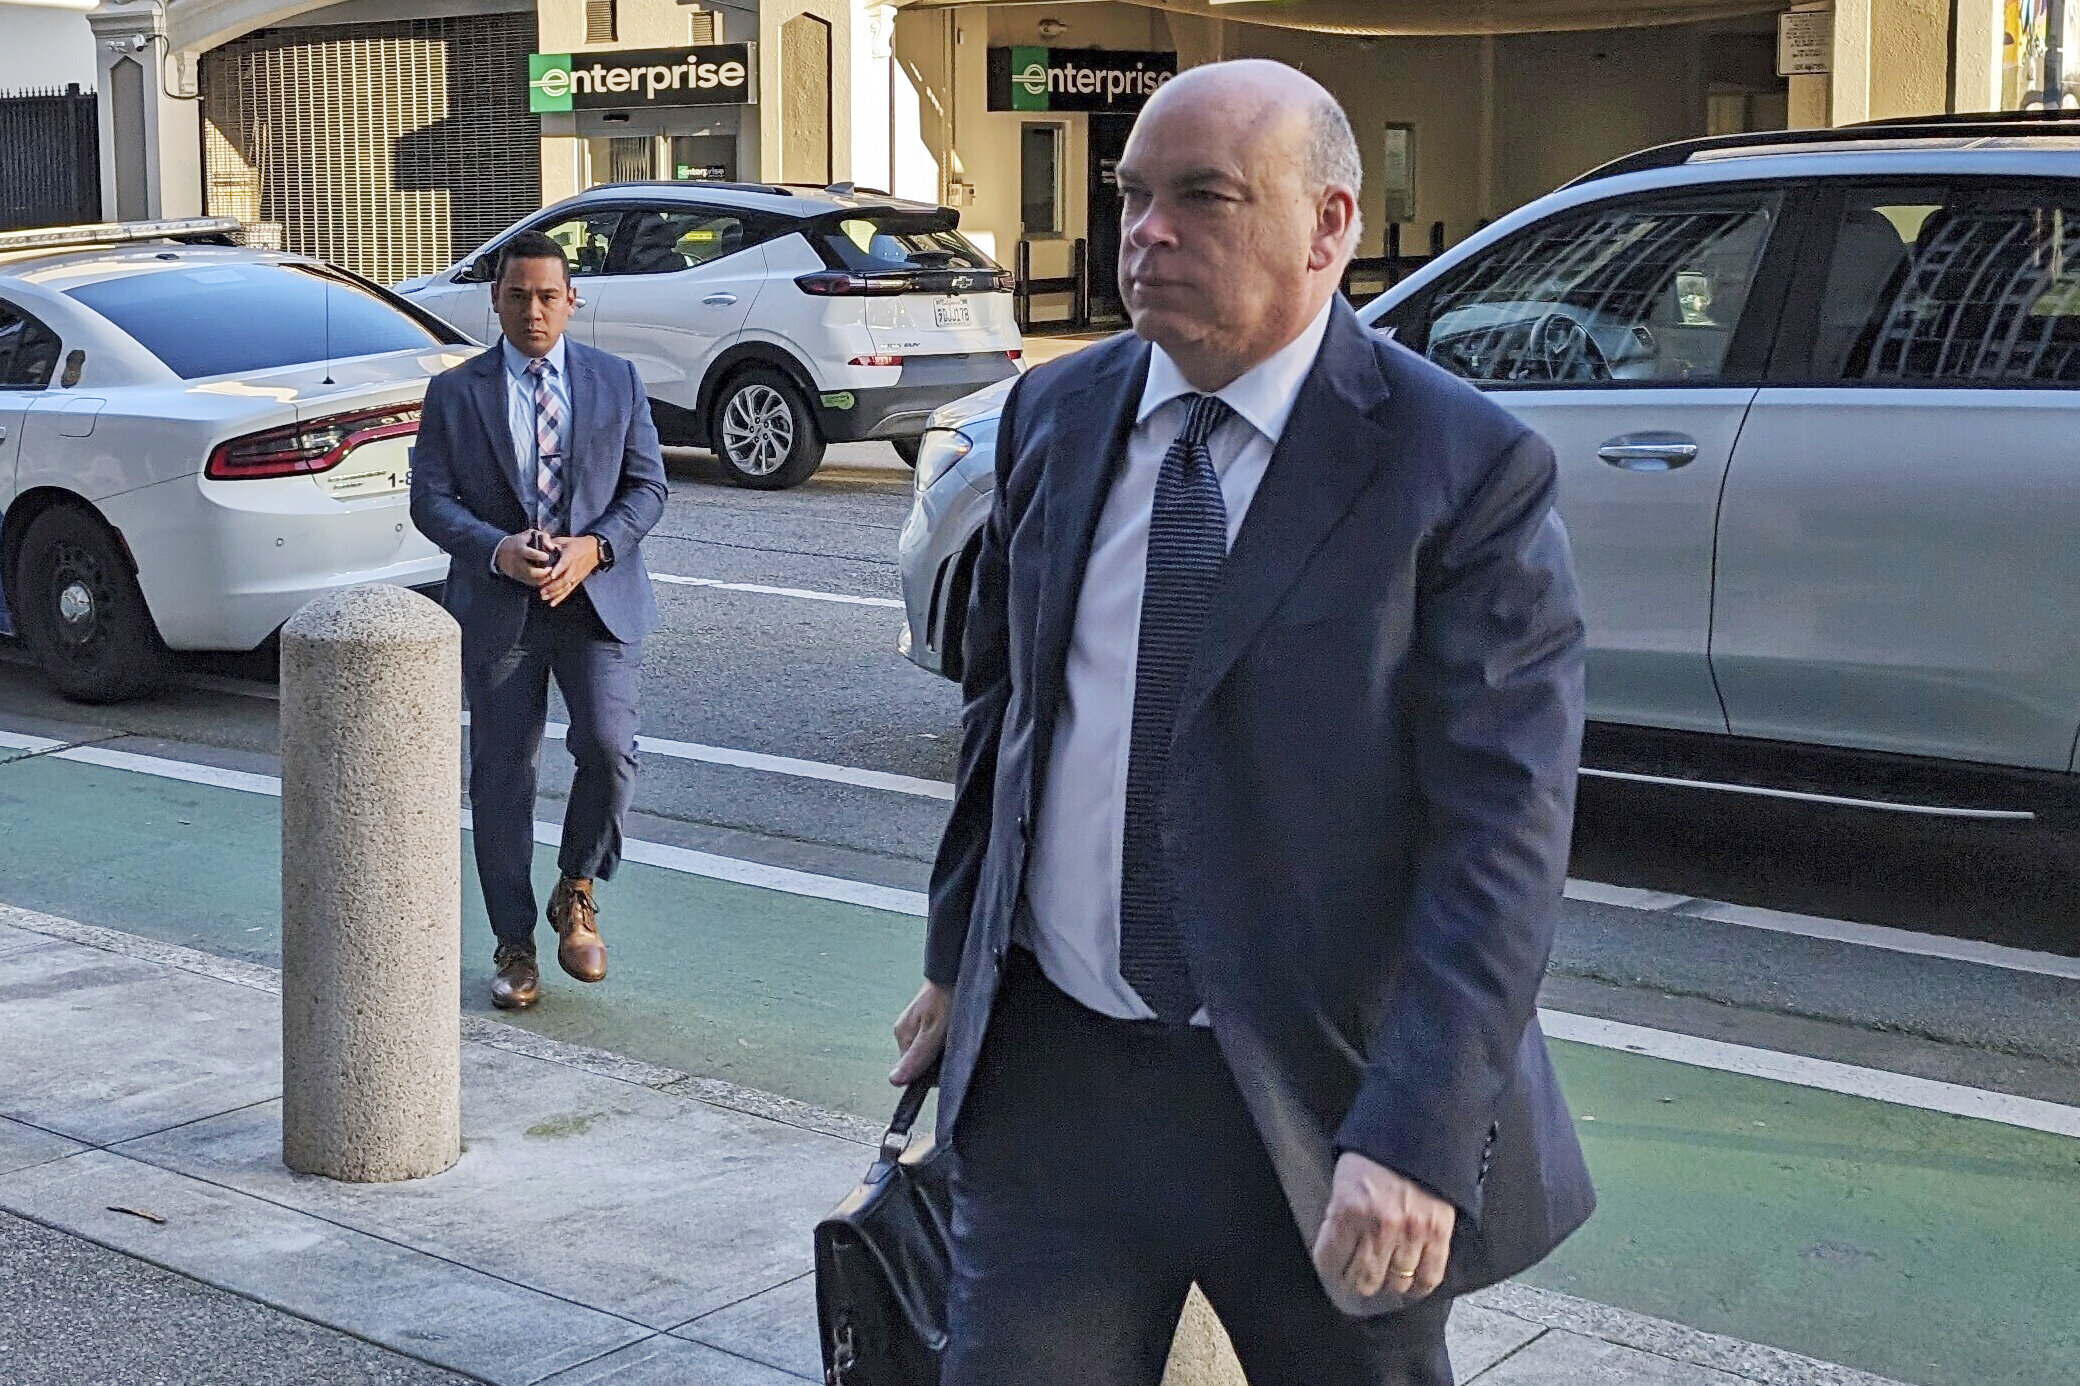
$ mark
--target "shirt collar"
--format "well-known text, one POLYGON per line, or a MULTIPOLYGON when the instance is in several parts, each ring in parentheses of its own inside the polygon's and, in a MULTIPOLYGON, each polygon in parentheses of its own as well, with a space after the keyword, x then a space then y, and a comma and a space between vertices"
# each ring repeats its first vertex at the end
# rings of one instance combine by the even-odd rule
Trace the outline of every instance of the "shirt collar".
MULTIPOLYGON (((500 339, 505 369, 516 378, 525 378, 529 359, 501 335, 500 339)), ((565 339, 560 335, 546 354, 551 374, 554 378, 563 378, 566 373, 565 339)))
MULTIPOLYGON (((1219 398, 1267 439, 1275 442, 1280 438, 1296 404, 1301 389, 1319 353, 1335 301, 1333 297, 1294 340, 1216 393, 1219 398)), ((1137 427, 1163 406, 1181 397, 1197 393, 1165 350, 1154 345, 1147 378, 1136 418, 1137 427)))

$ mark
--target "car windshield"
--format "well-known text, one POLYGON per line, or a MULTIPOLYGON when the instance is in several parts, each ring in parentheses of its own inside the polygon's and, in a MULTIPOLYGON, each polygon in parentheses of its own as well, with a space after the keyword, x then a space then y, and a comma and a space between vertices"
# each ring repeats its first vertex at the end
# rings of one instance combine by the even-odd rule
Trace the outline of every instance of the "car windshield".
POLYGON ((329 360, 424 348, 441 344, 440 337, 377 292, 321 266, 286 262, 207 262, 100 281, 68 290, 69 295, 112 322, 185 380, 261 371, 329 360))
POLYGON ((826 224, 815 238, 834 267, 865 274, 922 270, 994 270, 994 262, 957 230, 952 216, 896 213, 859 213, 826 224))

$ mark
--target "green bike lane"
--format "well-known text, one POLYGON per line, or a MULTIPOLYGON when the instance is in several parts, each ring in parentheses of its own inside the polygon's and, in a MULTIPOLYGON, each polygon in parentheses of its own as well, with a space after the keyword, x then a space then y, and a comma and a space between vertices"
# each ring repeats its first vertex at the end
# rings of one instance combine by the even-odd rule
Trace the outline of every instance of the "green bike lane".
MULTIPOLYGON (((2080 1141, 1591 1046, 1555 1042, 1554 1051, 1600 1191, 1601 1209, 1586 1229, 1525 1279, 1530 1283, 1929 1386, 2071 1386, 2080 1370, 2080 1141)), ((889 1107, 890 1022, 916 986, 922 921, 903 915, 630 864, 601 895, 614 970, 605 985, 584 988, 550 968, 541 1006, 512 1020, 542 1033, 878 1119, 889 1107)), ((272 962, 278 957, 278 812, 271 797, 45 757, 0 763, 0 901, 229 956, 272 962)), ((481 1010, 490 947, 473 880, 465 884, 465 1005, 481 1010)), ((536 868, 546 883, 554 866, 545 848, 536 868)))

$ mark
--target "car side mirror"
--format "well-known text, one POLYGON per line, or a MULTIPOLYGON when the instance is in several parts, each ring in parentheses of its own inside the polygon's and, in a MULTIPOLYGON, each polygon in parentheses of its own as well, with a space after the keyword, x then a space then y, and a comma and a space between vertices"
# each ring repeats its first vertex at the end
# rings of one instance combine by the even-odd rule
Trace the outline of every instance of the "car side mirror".
POLYGON ((488 252, 474 259, 461 277, 464 282, 477 283, 490 283, 495 279, 497 258, 495 254, 488 252))

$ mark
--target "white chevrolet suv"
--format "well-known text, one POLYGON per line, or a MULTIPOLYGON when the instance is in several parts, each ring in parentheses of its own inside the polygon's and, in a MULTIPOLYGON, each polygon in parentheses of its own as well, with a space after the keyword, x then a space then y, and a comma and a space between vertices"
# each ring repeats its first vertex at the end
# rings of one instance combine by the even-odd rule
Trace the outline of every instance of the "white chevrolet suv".
POLYGON ((1013 316, 1013 278, 959 232, 957 212, 853 188, 672 182, 605 185, 588 190, 517 223, 448 270, 395 287, 479 341, 496 337, 490 292, 500 246, 524 230, 542 231, 565 248, 580 303, 567 330, 579 340, 633 361, 646 385, 664 441, 713 449, 738 484, 763 490, 796 486, 817 471, 827 442, 885 439, 914 464, 918 441, 934 408, 1019 371, 1023 344, 1013 316))

